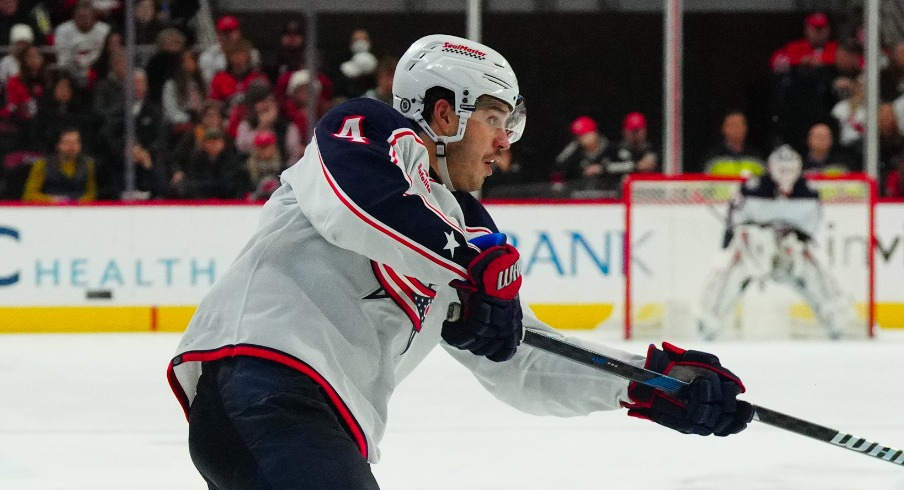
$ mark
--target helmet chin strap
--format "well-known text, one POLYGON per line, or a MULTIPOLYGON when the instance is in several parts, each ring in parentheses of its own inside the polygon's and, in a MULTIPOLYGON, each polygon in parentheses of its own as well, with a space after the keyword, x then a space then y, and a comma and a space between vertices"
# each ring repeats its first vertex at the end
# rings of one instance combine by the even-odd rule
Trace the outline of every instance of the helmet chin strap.
POLYGON ((449 191, 455 191, 448 169, 446 158, 446 143, 445 138, 439 137, 436 142, 436 151, 437 161, 439 169, 439 173, 444 185, 446 186, 449 191))
POLYGON ((455 191, 449 171, 446 156, 448 140, 457 141, 463 137, 464 129, 464 124, 469 116, 459 115, 460 121, 457 134, 451 137, 438 135, 430 126, 419 111, 413 115, 414 120, 436 145, 436 155, 438 166, 439 176, 444 186, 450 191, 455 191))

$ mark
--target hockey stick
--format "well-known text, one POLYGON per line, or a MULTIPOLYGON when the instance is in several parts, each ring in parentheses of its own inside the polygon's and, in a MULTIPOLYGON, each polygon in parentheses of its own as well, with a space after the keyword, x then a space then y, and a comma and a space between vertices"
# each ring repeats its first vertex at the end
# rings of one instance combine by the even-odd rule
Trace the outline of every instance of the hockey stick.
MULTIPOLYGON (((523 343, 539 349, 638 383, 645 384, 671 394, 679 394, 689 383, 652 371, 637 367, 532 330, 525 329, 523 343)), ((754 420, 801 435, 838 446, 904 467, 904 451, 890 447, 775 411, 754 404, 754 420)))

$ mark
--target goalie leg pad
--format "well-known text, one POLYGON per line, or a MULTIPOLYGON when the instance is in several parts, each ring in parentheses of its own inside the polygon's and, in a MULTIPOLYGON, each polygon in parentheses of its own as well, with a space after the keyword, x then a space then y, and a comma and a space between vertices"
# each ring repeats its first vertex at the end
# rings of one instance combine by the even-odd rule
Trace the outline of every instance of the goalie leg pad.
POLYGON ((842 337, 847 326, 856 321, 856 313, 853 305, 844 296, 834 277, 819 263, 806 246, 802 245, 798 247, 782 247, 783 261, 790 261, 790 266, 787 270, 787 279, 815 313, 821 324, 826 329, 829 336, 834 339, 842 337))
POLYGON ((715 270, 707 281, 700 304, 700 310, 697 317, 698 329, 702 337, 709 340, 716 338, 724 327, 726 316, 737 303, 746 288, 753 280, 768 277, 772 271, 776 261, 777 243, 773 230, 754 225, 737 226, 729 245, 730 259, 728 265, 715 270))

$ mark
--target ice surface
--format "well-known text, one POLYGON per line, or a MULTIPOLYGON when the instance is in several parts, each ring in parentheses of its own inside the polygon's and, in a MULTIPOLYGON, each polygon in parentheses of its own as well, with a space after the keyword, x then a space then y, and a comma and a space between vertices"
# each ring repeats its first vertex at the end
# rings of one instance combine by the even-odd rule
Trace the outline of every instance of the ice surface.
MULTIPOLYGON (((464 368, 438 349, 397 391, 391 403, 389 427, 382 446, 383 460, 373 471, 384 490, 427 489, 727 489, 904 489, 904 468, 758 423, 740 435, 722 439, 684 436, 617 411, 569 419, 528 416, 503 405, 482 389, 464 368)), ((79 335, 0 335, 0 490, 106 489, 206 489, 191 464, 186 447, 187 423, 165 380, 165 367, 179 337, 171 334, 79 335)), ((898 448, 904 446, 904 387, 901 376, 904 335, 885 333, 873 341, 682 344, 715 352, 747 383, 749 401, 898 448)), ((625 350, 644 352, 644 344, 610 341, 625 350)))

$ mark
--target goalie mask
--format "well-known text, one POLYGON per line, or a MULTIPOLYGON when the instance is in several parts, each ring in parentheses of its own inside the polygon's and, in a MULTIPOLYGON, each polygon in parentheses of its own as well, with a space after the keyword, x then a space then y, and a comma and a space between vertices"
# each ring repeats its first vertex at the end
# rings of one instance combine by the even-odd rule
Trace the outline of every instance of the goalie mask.
POLYGON ((801 174, 802 166, 802 160, 800 156, 793 148, 788 145, 782 145, 776 149, 769 155, 767 163, 769 175, 783 194, 789 194, 801 174))
POLYGON ((511 144, 519 140, 526 124, 526 113, 515 74, 504 57, 490 47, 466 39, 448 35, 431 35, 419 39, 402 55, 396 69, 393 84, 393 107, 409 119, 414 120, 437 145, 437 153, 441 179, 449 189, 453 190, 445 158, 445 144, 463 139, 467 122, 474 111, 477 98, 486 95, 495 97, 508 105, 511 111, 503 126, 511 144), (454 108, 459 118, 459 122, 456 134, 449 136, 436 134, 424 118, 424 98, 427 90, 434 87, 442 87, 454 92, 454 108))

